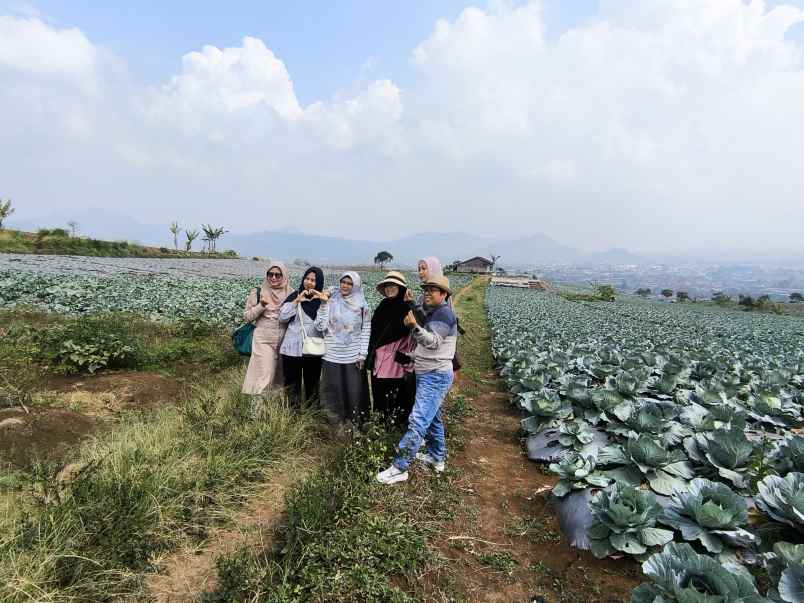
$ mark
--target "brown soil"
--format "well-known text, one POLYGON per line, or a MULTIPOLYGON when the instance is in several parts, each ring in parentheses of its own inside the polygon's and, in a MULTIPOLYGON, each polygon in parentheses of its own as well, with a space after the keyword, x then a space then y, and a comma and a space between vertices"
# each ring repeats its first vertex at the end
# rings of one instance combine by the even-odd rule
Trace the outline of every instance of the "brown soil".
MULTIPOLYGON (((457 475, 454 486, 460 497, 456 518, 443 528, 436 546, 447 562, 446 574, 453 583, 450 589, 462 600, 476 602, 519 602, 542 601, 549 603, 584 601, 611 602, 630 601, 630 591, 640 582, 638 565, 630 561, 596 560, 589 552, 572 549, 564 542, 548 499, 549 490, 557 480, 554 476, 542 473, 539 466, 524 455, 517 433, 520 416, 511 408, 506 394, 495 390, 497 382, 494 373, 488 373, 480 381, 480 392, 471 402, 475 414, 465 419, 466 442, 462 449, 449 460, 457 475)), ((443 591, 443 576, 439 576, 437 590, 443 591)))
POLYGON ((25 409, 18 407, 0 410, 0 421, 15 419, 0 427, 0 464, 9 463, 21 468, 36 459, 61 460, 85 437, 111 426, 122 411, 140 409, 144 410, 182 399, 188 388, 188 384, 158 374, 130 372, 110 372, 101 374, 50 378, 41 397, 48 404, 25 409))
POLYGON ((317 450, 313 456, 283 460, 274 467, 267 481, 261 484, 246 506, 231 519, 235 527, 213 531, 210 537, 198 548, 181 550, 167 557, 159 564, 160 573, 149 577, 146 582, 153 603, 189 603, 200 601, 204 593, 213 591, 217 585, 216 559, 243 546, 253 547, 255 551, 263 550, 272 538, 284 512, 284 499, 288 491, 303 480, 320 464, 328 449, 317 450))
POLYGON ((85 412, 105 416, 124 410, 146 409, 180 401, 189 391, 190 385, 184 380, 153 373, 143 372, 121 371, 100 373, 95 375, 84 375, 61 377, 52 377, 48 380, 47 389, 57 395, 62 402, 86 405, 85 412))
POLYGON ((9 462, 14 466, 21 467, 26 465, 36 458, 50 459, 61 457, 84 437, 95 430, 102 424, 99 420, 65 409, 56 408, 32 409, 27 414, 22 408, 0 409, 0 422, 4 422, 8 419, 18 419, 13 422, 9 421, 5 426, 0 426, 0 463, 9 462))

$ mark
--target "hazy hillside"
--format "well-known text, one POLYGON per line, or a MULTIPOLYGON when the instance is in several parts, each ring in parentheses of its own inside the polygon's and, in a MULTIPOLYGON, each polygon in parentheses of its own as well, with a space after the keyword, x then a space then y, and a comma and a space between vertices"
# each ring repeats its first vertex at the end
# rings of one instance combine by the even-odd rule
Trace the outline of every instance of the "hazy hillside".
MULTIPOLYGON (((410 265, 423 255, 434 255, 447 262, 479 255, 488 257, 492 254, 500 256, 500 265, 506 267, 528 266, 536 264, 578 262, 603 263, 632 263, 636 257, 624 250, 615 250, 592 255, 584 254, 541 233, 515 239, 482 237, 460 232, 446 233, 421 233, 393 240, 383 239, 380 235, 368 241, 306 234, 293 229, 247 233, 228 233, 218 243, 219 250, 232 249, 244 256, 279 257, 287 260, 300 259, 321 263, 340 264, 369 264, 377 252, 387 249, 394 257, 394 263, 410 265)), ((9 221, 12 227, 30 231, 43 227, 64 227, 68 220, 78 221, 80 234, 108 240, 126 240, 148 245, 172 247, 172 237, 166 225, 146 225, 114 211, 100 209, 69 212, 57 212, 40 220, 19 220, 9 221)), ((201 248, 198 240, 195 247, 201 248)))

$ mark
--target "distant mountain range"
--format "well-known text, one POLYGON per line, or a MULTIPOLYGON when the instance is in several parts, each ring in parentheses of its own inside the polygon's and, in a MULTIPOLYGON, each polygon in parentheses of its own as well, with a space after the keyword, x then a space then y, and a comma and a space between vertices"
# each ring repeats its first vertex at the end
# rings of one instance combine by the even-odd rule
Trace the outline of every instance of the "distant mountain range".
MULTIPOLYGON (((503 267, 518 267, 555 263, 568 263, 598 265, 638 263, 643 259, 621 248, 594 254, 585 254, 576 249, 558 242, 546 235, 537 233, 527 237, 511 239, 481 237, 465 233, 423 233, 392 240, 376 240, 370 241, 306 234, 296 229, 285 229, 246 234, 228 233, 218 243, 218 250, 233 249, 243 256, 275 257, 290 261, 297 259, 326 264, 369 264, 380 250, 386 250, 394 256, 394 264, 411 266, 422 256, 434 255, 446 263, 465 259, 478 255, 488 257, 492 254, 500 256, 499 265, 503 267)), ((73 220, 79 222, 79 234, 107 240, 127 240, 154 246, 172 246, 172 237, 166 225, 147 225, 136 222, 126 215, 103 209, 70 211, 70 213, 56 212, 41 220, 9 220, 9 227, 32 231, 42 227, 66 227, 67 221, 73 220)))

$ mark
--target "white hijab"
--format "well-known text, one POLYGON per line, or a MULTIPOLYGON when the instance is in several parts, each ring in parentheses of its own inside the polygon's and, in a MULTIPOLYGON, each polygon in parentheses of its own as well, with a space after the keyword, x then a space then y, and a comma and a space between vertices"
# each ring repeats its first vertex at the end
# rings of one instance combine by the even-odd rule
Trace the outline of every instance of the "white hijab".
POLYGON ((340 277, 339 282, 348 276, 354 283, 351 292, 347 295, 343 295, 338 286, 331 288, 329 327, 330 331, 338 342, 343 345, 348 345, 361 335, 364 319, 363 312, 369 309, 362 287, 362 280, 358 273, 351 271, 346 271, 340 277))

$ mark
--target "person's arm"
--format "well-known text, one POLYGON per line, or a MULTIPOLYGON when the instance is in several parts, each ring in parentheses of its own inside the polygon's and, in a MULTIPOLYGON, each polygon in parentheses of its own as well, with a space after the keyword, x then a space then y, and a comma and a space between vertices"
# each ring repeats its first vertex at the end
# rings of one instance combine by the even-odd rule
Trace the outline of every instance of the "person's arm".
POLYGON ((435 350, 439 348, 443 343, 444 339, 449 333, 449 329, 446 324, 430 321, 424 328, 417 324, 413 329, 412 333, 416 343, 426 349, 435 350))
POLYGON ((278 317, 279 321, 283 323, 288 323, 297 315, 297 311, 298 305, 292 301, 283 303, 280 309, 278 317))
POLYGON ((322 333, 326 333, 328 327, 329 319, 329 308, 328 303, 322 301, 317 314, 314 324, 315 330, 322 333))
POLYGON ((413 312, 409 312, 404 321, 406 326, 412 329, 412 335, 417 345, 421 345, 424 349, 436 350, 442 345, 445 339, 451 332, 452 326, 446 322, 438 320, 438 316, 433 316, 427 323, 425 327, 422 327, 417 320, 413 312))
POLYGON ((413 312, 415 318, 418 324, 425 324, 427 320, 427 317, 424 311, 422 303, 420 303, 420 300, 414 300, 408 302, 409 309, 413 312))
POLYGON ((363 323, 361 333, 360 344, 359 359, 364 361, 367 356, 371 333, 371 321, 368 308, 364 308, 362 312, 362 317, 363 323))
POLYGON ((261 316, 265 309, 265 306, 258 299, 256 303, 249 293, 244 314, 244 320, 249 323, 256 321, 261 316))

